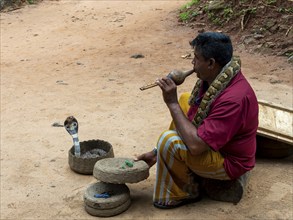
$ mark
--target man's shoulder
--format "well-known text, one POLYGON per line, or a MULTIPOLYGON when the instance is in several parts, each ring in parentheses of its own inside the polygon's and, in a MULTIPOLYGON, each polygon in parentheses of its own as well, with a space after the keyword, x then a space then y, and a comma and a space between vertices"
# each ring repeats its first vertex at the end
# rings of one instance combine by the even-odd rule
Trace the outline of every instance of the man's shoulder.
POLYGON ((243 72, 239 72, 233 79, 229 85, 226 88, 219 96, 217 99, 218 102, 224 102, 239 103, 239 104, 243 103, 243 100, 250 100, 254 102, 257 102, 255 93, 253 89, 245 77, 242 73, 243 72))
POLYGON ((248 81, 242 73, 240 70, 239 73, 231 80, 230 85, 229 83, 227 87, 223 92, 223 93, 234 94, 241 95, 239 96, 244 96, 248 94, 253 93, 254 95, 254 91, 252 87, 248 81))

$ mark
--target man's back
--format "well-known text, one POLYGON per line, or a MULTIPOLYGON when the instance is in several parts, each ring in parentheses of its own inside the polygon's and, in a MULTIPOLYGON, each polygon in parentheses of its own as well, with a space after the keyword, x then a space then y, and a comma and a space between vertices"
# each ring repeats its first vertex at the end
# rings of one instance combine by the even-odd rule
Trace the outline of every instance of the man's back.
POLYGON ((198 129, 198 136, 202 138, 213 150, 220 151, 225 158, 224 166, 227 173, 233 179, 238 177, 247 171, 253 168, 255 164, 256 140, 256 133, 258 125, 258 105, 256 97, 251 87, 241 72, 239 72, 233 79, 228 86, 216 99, 212 104, 210 109, 209 114, 198 129))

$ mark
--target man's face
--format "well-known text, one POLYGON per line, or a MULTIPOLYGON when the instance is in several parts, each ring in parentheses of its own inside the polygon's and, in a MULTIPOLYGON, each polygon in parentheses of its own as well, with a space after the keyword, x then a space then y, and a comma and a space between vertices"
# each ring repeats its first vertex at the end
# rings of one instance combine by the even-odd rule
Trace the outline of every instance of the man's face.
POLYGON ((210 60, 206 60, 195 48, 194 53, 194 58, 192 62, 194 70, 197 74, 197 77, 201 79, 202 80, 207 81, 210 77, 210 72, 211 72, 209 68, 210 62, 210 60))

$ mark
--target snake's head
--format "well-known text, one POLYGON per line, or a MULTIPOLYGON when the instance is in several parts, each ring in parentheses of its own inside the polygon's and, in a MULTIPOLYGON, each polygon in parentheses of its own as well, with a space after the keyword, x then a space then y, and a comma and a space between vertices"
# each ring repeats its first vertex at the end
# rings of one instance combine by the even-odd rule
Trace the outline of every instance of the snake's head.
POLYGON ((64 126, 67 131, 70 135, 74 134, 78 132, 78 123, 76 119, 72 116, 69 116, 69 118, 68 116, 64 122, 64 126))

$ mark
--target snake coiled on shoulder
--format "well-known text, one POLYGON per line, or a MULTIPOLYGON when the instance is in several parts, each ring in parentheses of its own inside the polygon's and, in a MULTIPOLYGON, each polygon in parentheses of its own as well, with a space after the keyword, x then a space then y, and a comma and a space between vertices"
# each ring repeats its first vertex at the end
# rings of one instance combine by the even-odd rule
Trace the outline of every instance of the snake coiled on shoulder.
MULTIPOLYGON (((241 67, 241 62, 239 57, 235 56, 234 56, 229 63, 226 64, 222 69, 215 79, 211 84, 208 89, 205 93, 203 98, 201 101, 196 114, 192 122, 195 126, 197 128, 199 127, 202 122, 207 116, 209 112, 210 108, 210 107, 213 102, 218 96, 227 86, 236 74, 240 71, 241 67)), ((195 105, 195 103, 198 97, 200 89, 203 83, 203 82, 200 78, 196 83, 191 93, 191 95, 189 99, 189 105, 191 106, 195 105)))

